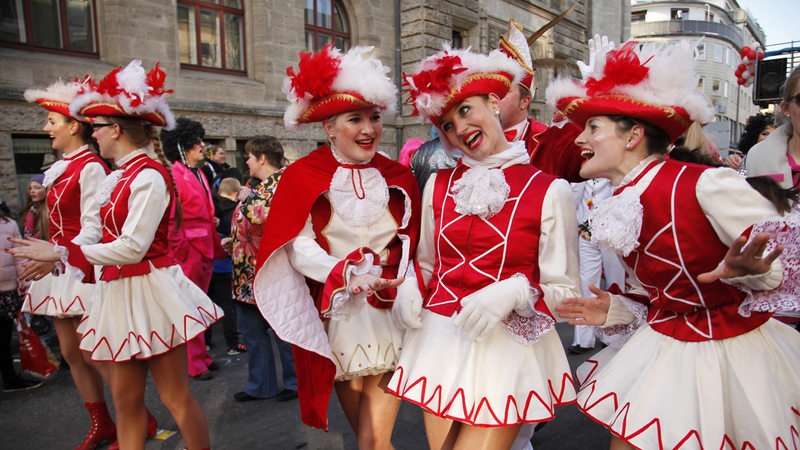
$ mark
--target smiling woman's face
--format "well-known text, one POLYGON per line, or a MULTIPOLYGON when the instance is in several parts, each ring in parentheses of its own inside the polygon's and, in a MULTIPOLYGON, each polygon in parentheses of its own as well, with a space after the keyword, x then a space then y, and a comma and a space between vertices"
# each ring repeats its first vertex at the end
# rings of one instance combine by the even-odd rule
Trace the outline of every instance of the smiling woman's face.
POLYGON ((341 159, 349 163, 359 163, 370 161, 375 154, 382 135, 382 124, 381 111, 377 106, 339 114, 323 121, 323 126, 326 132, 330 136, 334 146, 334 150, 341 159))
POLYGON ((487 99, 483 96, 470 96, 454 106, 443 115, 438 123, 438 127, 450 143, 472 159, 481 160, 507 149, 509 145, 506 139, 496 112, 500 110, 500 101, 495 94, 490 94, 487 99))
POLYGON ((607 116, 596 116, 587 120, 584 130, 574 141, 582 150, 581 154, 585 159, 580 171, 580 176, 587 179, 600 178, 607 178, 611 180, 613 185, 615 179, 620 180, 626 173, 622 167, 626 152, 627 136, 620 132, 616 123, 607 116))

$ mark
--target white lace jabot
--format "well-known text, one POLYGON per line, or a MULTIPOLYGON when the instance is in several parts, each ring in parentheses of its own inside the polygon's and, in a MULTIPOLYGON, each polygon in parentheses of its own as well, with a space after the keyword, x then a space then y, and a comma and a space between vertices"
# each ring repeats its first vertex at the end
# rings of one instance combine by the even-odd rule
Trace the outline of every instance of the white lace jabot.
POLYGON ((518 141, 514 143, 506 150, 488 157, 482 160, 476 160, 464 155, 461 162, 470 168, 451 187, 456 207, 456 212, 466 215, 476 215, 485 219, 497 214, 502 208, 510 192, 510 188, 507 183, 502 169, 509 166, 529 162, 529 157, 523 142, 518 141))

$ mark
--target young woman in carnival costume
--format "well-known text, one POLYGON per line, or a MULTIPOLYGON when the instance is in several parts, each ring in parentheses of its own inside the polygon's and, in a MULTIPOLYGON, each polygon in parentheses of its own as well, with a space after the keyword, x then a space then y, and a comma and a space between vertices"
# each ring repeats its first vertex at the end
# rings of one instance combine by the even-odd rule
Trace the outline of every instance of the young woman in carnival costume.
POLYGON ((532 166, 523 141, 507 142, 499 120, 500 101, 520 75, 520 65, 496 49, 488 55, 446 48, 423 61, 414 74, 404 76, 415 111, 436 126, 446 148, 458 148, 463 154, 456 167, 432 174, 424 189, 420 240, 416 258, 427 294, 421 295, 417 280, 409 276, 399 288, 392 316, 407 328, 399 363, 388 388, 399 397, 422 407, 429 444, 432 449, 509 449, 522 424, 553 420, 555 407, 574 402, 575 393, 568 363, 560 340, 554 328, 557 318, 551 311, 563 298, 575 296, 579 291, 575 208, 569 184, 532 166))
POLYGON ((612 432, 611 448, 797 449, 800 424, 800 335, 765 312, 741 313, 752 291, 776 288, 782 280, 779 250, 764 252, 770 234, 749 232, 752 223, 776 215, 776 209, 733 170, 696 165, 665 158, 668 147, 695 121, 704 123, 714 119, 710 103, 696 88, 698 79, 692 67, 695 44, 684 40, 667 47, 641 46, 633 40, 619 47, 599 36, 589 42, 590 64, 581 64, 583 81, 560 80, 548 88, 548 101, 585 130, 576 140, 587 160, 580 171, 585 178, 605 177, 615 186, 614 195, 596 207, 592 217, 593 241, 622 255, 628 275, 626 291, 610 293, 591 287, 597 297, 568 299, 558 312, 573 324, 599 325, 613 344, 590 359, 578 370, 578 407, 612 432))
POLYGON ((81 349, 90 353, 93 361, 106 361, 118 426, 117 438, 121 449, 143 448, 147 421, 144 395, 147 372, 151 373, 163 402, 172 414, 189 449, 210 448, 210 440, 204 412, 188 388, 186 343, 221 317, 221 311, 206 297, 204 292, 186 277, 168 252, 167 235, 171 208, 179 208, 176 192, 159 145, 157 127, 173 128, 174 119, 164 97, 170 92, 163 89, 165 74, 157 65, 146 75, 140 60, 134 60, 127 67, 115 69, 98 82, 91 80, 83 92, 70 102, 70 111, 75 117, 93 117, 93 136, 98 142, 101 156, 113 160, 118 169, 110 174, 99 188, 97 197, 102 233, 94 243, 63 242, 56 246, 40 240, 21 240, 11 253, 34 260, 59 262, 68 276, 94 282, 95 266, 101 266, 91 305, 80 325, 81 349), (161 162, 150 157, 149 148, 153 149, 161 162))
POLYGON ((309 425, 327 429, 327 405, 333 386, 361 448, 391 448, 391 434, 400 401, 384 391, 381 384, 394 369, 402 343, 402 332, 393 325, 390 312, 396 293, 394 288, 411 269, 410 258, 415 248, 418 231, 419 193, 414 177, 407 168, 377 153, 382 131, 382 112, 393 111, 397 92, 380 60, 369 54, 371 47, 354 47, 345 54, 329 45, 316 54, 301 54, 297 72, 290 66, 283 86, 290 103, 285 114, 285 124, 292 129, 301 124, 320 122, 330 141, 286 168, 276 192, 265 225, 254 286, 256 301, 262 313, 281 339, 293 344, 302 418, 309 425))
MULTIPOLYGON (((40 105, 48 111, 44 129, 50 136, 53 150, 63 153, 63 160, 57 161, 47 170, 41 183, 45 190, 45 204, 38 207, 49 213, 49 225, 39 225, 39 234, 54 244, 62 246, 68 241, 79 245, 96 242, 102 234, 99 218, 99 206, 96 201, 96 192, 110 170, 98 155, 91 150, 92 129, 89 123, 78 119, 69 109, 69 103, 83 87, 79 81, 65 82, 59 80, 45 89, 28 89, 24 94, 26 100, 40 105)), ((80 335, 76 332, 80 319, 91 306, 90 302, 95 286, 60 272, 51 272, 55 266, 51 263, 28 261, 21 277, 33 280, 24 298, 23 312, 53 317, 62 357, 70 367, 70 374, 90 417, 91 423, 89 432, 76 449, 94 449, 97 445, 115 440, 116 428, 107 408, 103 391, 103 380, 108 375, 102 365, 93 364, 88 355, 79 350, 80 335)))

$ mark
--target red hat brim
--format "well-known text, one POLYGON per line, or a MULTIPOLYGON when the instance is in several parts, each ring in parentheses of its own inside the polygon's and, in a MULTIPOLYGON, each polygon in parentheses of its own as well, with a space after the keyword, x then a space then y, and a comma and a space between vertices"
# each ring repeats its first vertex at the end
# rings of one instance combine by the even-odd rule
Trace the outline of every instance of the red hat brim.
POLYGON ((69 103, 42 98, 36 100, 36 103, 46 109, 60 114, 67 117, 71 118, 75 120, 79 120, 72 115, 69 109, 69 103))
POLYGON ((119 104, 105 102, 103 103, 91 103, 80 109, 79 114, 86 117, 108 116, 115 117, 132 117, 147 121, 156 126, 165 127, 167 124, 166 118, 160 113, 156 111, 138 115, 134 115, 125 111, 119 104))
POLYGON ((505 97, 508 93, 514 78, 513 74, 506 72, 497 72, 493 73, 476 73, 468 76, 463 82, 459 88, 452 90, 445 102, 440 115, 430 117, 431 122, 438 126, 442 117, 456 105, 467 98, 478 95, 495 94, 501 99, 505 97))
POLYGON ((684 134, 692 123, 689 115, 684 108, 675 106, 664 106, 652 104, 626 95, 616 94, 607 94, 593 97, 566 97, 557 101, 557 107, 567 117, 579 126, 584 127, 587 120, 592 117, 599 116, 612 116, 617 115, 641 120, 661 129, 666 133, 671 143, 684 134))
POLYGON ((341 113, 368 108, 375 107, 376 105, 363 99, 360 94, 348 92, 338 92, 321 99, 310 105, 301 115, 298 119, 298 123, 312 123, 319 122, 341 113))

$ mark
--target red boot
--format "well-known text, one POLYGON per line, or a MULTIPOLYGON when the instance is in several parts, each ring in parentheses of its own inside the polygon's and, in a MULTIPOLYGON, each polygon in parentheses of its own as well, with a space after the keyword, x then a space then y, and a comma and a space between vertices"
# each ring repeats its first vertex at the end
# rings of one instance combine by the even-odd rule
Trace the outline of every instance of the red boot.
POLYGON ((158 431, 158 426, 156 418, 153 416, 149 410, 147 410, 147 421, 146 436, 149 438, 154 438, 158 431))
POLYGON ((74 450, 94 450, 99 446, 114 441, 116 437, 116 430, 115 425, 110 415, 105 402, 96 402, 92 403, 86 402, 85 407, 89 413, 91 424, 89 432, 81 443, 74 450))
MULTIPOLYGON (((148 409, 147 411, 147 421, 146 436, 149 438, 154 438, 158 431, 157 421, 155 417, 151 413, 148 409)), ((108 448, 108 450, 119 450, 119 443, 115 440, 108 448)))

